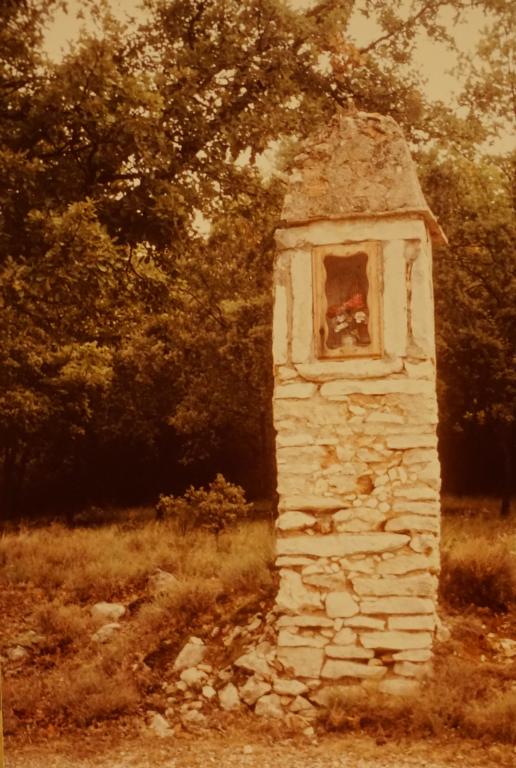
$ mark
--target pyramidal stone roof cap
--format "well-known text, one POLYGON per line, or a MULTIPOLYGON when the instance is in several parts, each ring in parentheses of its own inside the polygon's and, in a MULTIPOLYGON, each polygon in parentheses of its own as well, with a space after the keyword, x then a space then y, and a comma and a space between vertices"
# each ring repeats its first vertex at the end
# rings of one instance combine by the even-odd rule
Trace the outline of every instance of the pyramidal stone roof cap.
POLYGON ((391 117, 373 113, 358 112, 350 113, 339 111, 320 133, 304 142, 302 153, 296 157, 283 207, 281 226, 288 227, 308 223, 313 221, 371 217, 382 218, 401 215, 422 218, 426 221, 434 243, 445 244, 447 239, 425 200, 408 147, 401 129, 391 117))

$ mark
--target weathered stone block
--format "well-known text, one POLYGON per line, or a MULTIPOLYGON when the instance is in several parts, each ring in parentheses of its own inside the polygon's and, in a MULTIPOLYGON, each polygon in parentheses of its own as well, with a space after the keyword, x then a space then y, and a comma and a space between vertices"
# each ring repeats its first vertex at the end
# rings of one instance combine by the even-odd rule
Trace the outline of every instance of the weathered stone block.
POLYGON ((327 615, 331 618, 348 618, 357 614, 359 610, 358 604, 354 598, 347 592, 338 591, 340 592, 331 592, 326 596, 325 606, 327 615))
POLYGON ((402 462, 404 465, 423 464, 430 462, 434 462, 436 459, 436 455, 434 450, 423 448, 416 448, 414 449, 410 449, 405 451, 402 458, 402 462))
POLYGON ((439 529, 439 520, 435 517, 430 517, 422 515, 402 515, 402 516, 394 518, 388 521, 385 526, 385 531, 396 531, 400 532, 405 531, 416 531, 418 532, 425 531, 437 533, 439 529))
POLYGON ((283 498, 280 503, 280 509, 295 510, 309 512, 320 512, 333 511, 342 507, 342 499, 331 497, 319 496, 307 494, 303 495, 293 495, 283 498))
POLYGON ((437 444, 437 437, 433 434, 422 434, 418 435, 405 434, 401 435, 387 435, 386 442, 387 447, 393 450, 401 450, 426 447, 431 447, 436 448, 437 444))
POLYGON ((299 648, 283 647, 278 649, 278 658, 285 668, 292 669, 295 676, 305 678, 319 678, 324 658, 324 650, 315 648, 299 648))
POLYGON ((281 555, 297 554, 304 555, 314 555, 322 557, 327 557, 360 553, 371 553, 397 550, 406 544, 409 540, 408 536, 401 534, 379 532, 368 534, 335 534, 323 536, 295 536, 277 540, 277 552, 281 555))
POLYGON ((304 399, 311 398, 314 394, 316 390, 316 385, 308 382, 287 382, 289 383, 280 384, 276 386, 274 395, 276 399, 304 399))
POLYGON ((352 583, 355 591, 358 595, 390 596, 433 596, 437 588, 437 578, 426 573, 425 575, 393 578, 393 577, 374 578, 358 577, 352 579, 352 583))
POLYGON ((411 649, 407 650, 403 650, 393 654, 393 659, 397 661, 402 661, 425 662, 431 659, 432 654, 430 649, 411 649))
POLYGON ((381 597, 374 599, 366 599, 360 602, 360 607, 361 611, 366 614, 406 614, 433 613, 434 609, 434 603, 432 599, 413 597, 381 597))
POLYGON ((394 486, 392 490, 394 497, 417 501, 439 501, 439 496, 434 489, 427 485, 423 484, 414 484, 409 486, 402 485, 394 486))
POLYGON ((440 512, 440 505, 436 502, 425 502, 397 500, 393 503, 392 508, 393 512, 401 513, 414 514, 433 516, 439 516, 440 512))
POLYGON ((322 603, 320 595, 316 592, 305 587, 300 574, 294 571, 282 569, 280 576, 280 586, 276 601, 278 608, 288 612, 300 614, 307 610, 322 608, 322 603))
POLYGON ((278 447, 287 447, 310 446, 312 445, 314 441, 313 436, 309 433, 301 433, 287 434, 280 432, 277 433, 276 443, 278 447))
POLYGON ((312 527, 316 522, 316 518, 311 515, 297 511, 290 511, 279 515, 276 522, 276 527, 283 531, 306 528, 312 527))
POLYGON ((378 564, 377 571, 381 575, 397 574, 401 575, 416 571, 423 571, 427 570, 431 572, 438 570, 439 564, 437 551, 433 555, 427 556, 422 554, 406 555, 399 555, 387 560, 384 560, 378 564))
POLYGON ((394 616, 388 618, 388 626, 389 630, 426 630, 433 631, 436 626, 436 620, 434 615, 427 614, 427 615, 394 616))
POLYGON ((276 620, 276 627, 279 628, 296 626, 301 627, 326 627, 330 628, 333 627, 333 621, 326 616, 313 614, 313 615, 281 616, 276 620))
POLYGON ((296 365, 296 369, 301 377, 309 381, 318 382, 325 382, 346 379, 350 380, 376 378, 401 372, 403 368, 403 361, 398 356, 385 359, 359 359, 332 361, 322 361, 306 364, 296 365))
POLYGON ((288 348, 288 329, 287 296, 285 286, 277 284, 275 287, 274 296, 273 327, 273 359, 275 364, 279 365, 287 362, 288 348))
POLYGON ((383 630, 386 625, 386 620, 370 616, 366 616, 362 614, 357 615, 343 620, 345 626, 360 629, 372 629, 383 630))
POLYGON ((342 532, 348 531, 351 532, 360 532, 373 531, 378 528, 385 519, 385 514, 378 510, 373 508, 361 507, 363 508, 356 508, 341 510, 333 515, 333 520, 336 525, 337 531, 342 532))
POLYGON ((381 650, 396 650, 419 649, 426 649, 430 647, 432 642, 432 637, 431 633, 425 632, 379 631, 378 632, 362 633, 360 637, 361 642, 365 648, 381 650))
POLYGON ((384 268, 383 272, 384 288, 383 294, 384 302, 383 306, 384 324, 384 349, 387 355, 406 355, 407 337, 407 287, 405 277, 404 240, 393 240, 383 244, 384 268))
POLYGON ((368 659, 374 657, 374 651, 363 647, 352 644, 348 645, 332 645, 334 644, 326 646, 325 650, 326 656, 330 658, 343 659, 368 659))
POLYGON ((305 636, 298 633, 294 633, 286 629, 281 629, 278 635, 278 646, 299 647, 323 648, 327 643, 327 639, 320 636, 305 636))
POLYGON ((281 696, 298 696, 304 694, 308 690, 307 686, 299 681, 278 678, 273 681, 273 688, 274 692, 281 696))
MULTIPOLYGON (((394 379, 390 378, 388 379, 345 381, 333 381, 325 383, 321 386, 321 395, 329 400, 345 400, 350 394, 380 395, 393 393, 408 394, 410 395, 431 394, 435 392, 435 388, 433 382, 422 380, 416 380, 405 378, 394 379)), ((406 446, 409 447, 422 447, 427 444, 422 445, 418 442, 416 446, 406 446)))
POLYGON ((386 674, 387 670, 384 666, 373 666, 363 663, 350 661, 330 659, 326 661, 322 669, 321 677, 329 679, 338 679, 348 677, 353 677, 363 679, 380 679, 386 674))
POLYGON ((312 352, 312 272, 311 253, 307 251, 299 251, 292 255, 291 268, 292 294, 292 335, 291 350, 293 363, 304 363, 310 359, 312 352))
POLYGON ((344 627, 337 632, 333 638, 332 645, 346 646, 350 645, 355 642, 356 638, 356 633, 352 631, 349 627, 344 627))

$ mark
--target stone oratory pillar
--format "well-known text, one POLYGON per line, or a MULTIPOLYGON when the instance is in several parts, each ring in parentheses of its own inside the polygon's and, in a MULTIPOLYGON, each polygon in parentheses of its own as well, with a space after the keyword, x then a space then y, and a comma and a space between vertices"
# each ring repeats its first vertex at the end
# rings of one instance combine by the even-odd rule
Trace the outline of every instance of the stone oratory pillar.
POLYGON ((440 472, 436 444, 437 421, 431 251, 433 242, 445 242, 445 237, 425 201, 402 131, 390 117, 359 112, 353 115, 338 114, 317 137, 307 142, 295 162, 276 235, 275 290, 273 345, 275 380, 274 407, 278 475, 277 564, 281 581, 276 603, 277 657, 285 670, 314 690, 329 685, 363 682, 388 692, 402 693, 413 688, 429 663, 436 624, 437 575, 439 570, 440 472))

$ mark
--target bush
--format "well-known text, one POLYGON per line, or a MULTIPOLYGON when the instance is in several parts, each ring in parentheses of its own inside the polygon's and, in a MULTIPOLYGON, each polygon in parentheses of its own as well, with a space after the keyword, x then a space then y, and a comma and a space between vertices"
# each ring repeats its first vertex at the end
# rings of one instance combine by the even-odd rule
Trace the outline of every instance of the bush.
POLYGON ((450 604, 458 607, 472 605, 489 608, 494 611, 506 611, 516 599, 516 568, 515 557, 505 542, 501 541, 494 543, 485 537, 463 542, 456 542, 454 546, 442 553, 442 567, 440 584, 441 596, 450 604))
POLYGON ((246 518, 249 514, 251 507, 245 500, 245 494, 242 488, 227 481, 221 474, 217 474, 215 480, 211 482, 207 490, 203 487, 196 489, 192 486, 186 491, 183 497, 178 497, 161 495, 156 508, 157 519, 171 518, 175 520, 179 528, 184 533, 191 528, 201 528, 217 535, 230 526, 246 518))
POLYGON ((510 674, 496 673, 487 665, 482 665, 455 657, 437 658, 433 676, 422 681, 420 690, 412 695, 400 697, 355 687, 346 688, 342 686, 334 688, 320 717, 328 731, 365 731, 374 736, 402 737, 407 736, 417 737, 442 736, 446 733, 453 732, 476 738, 488 737, 495 741, 513 743, 516 735, 516 692, 506 686, 511 684, 510 674))

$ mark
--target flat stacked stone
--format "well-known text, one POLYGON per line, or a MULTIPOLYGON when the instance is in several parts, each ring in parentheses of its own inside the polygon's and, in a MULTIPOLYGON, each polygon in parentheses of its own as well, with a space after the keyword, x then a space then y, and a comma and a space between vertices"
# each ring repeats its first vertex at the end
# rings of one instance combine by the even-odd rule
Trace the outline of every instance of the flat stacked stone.
POLYGON ((400 130, 391 119, 361 114, 337 117, 321 138, 306 147, 294 171, 276 241, 274 333, 275 392, 274 400, 278 477, 277 564, 281 581, 276 604, 277 656, 286 673, 308 684, 311 690, 331 683, 361 681, 389 692, 405 692, 428 668, 435 628, 439 561, 440 469, 437 455, 434 333, 430 239, 445 239, 425 202, 400 130), (314 333, 312 260, 314 246, 371 241, 381 246, 382 296, 382 354, 373 358, 318 359, 314 333))

